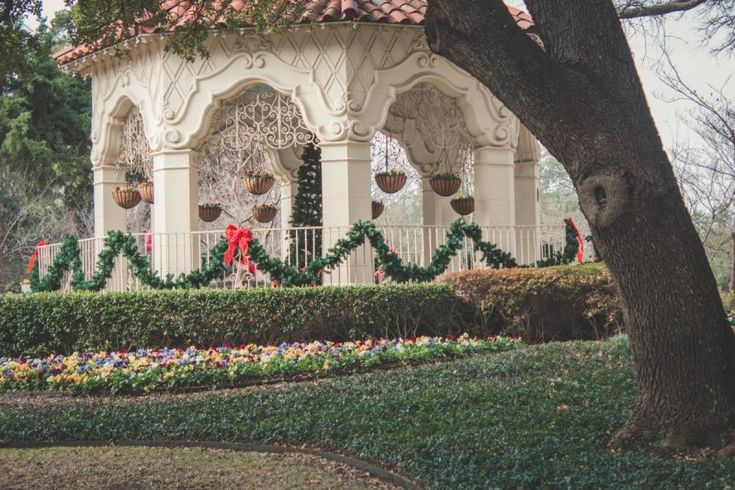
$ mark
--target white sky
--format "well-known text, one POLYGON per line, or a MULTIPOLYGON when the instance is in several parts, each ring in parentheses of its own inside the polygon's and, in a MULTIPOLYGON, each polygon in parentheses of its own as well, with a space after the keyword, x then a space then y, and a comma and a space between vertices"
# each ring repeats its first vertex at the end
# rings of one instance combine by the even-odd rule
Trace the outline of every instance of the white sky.
MULTIPOLYGON (((708 84, 719 89, 728 81, 725 93, 735 97, 735 58, 724 56, 713 58, 707 48, 700 45, 701 34, 697 30, 698 24, 696 15, 692 12, 682 16, 672 16, 666 23, 666 30, 671 57, 685 82, 704 93, 708 92, 708 84)), ((652 36, 632 35, 629 40, 650 105, 660 133, 667 148, 677 143, 689 142, 696 144, 695 136, 679 121, 678 114, 684 113, 691 108, 687 103, 678 101, 670 102, 673 93, 657 78, 654 66, 659 57, 659 47, 660 39, 652 36)), ((64 8, 64 0, 44 0, 44 14, 51 19, 55 12, 64 8)), ((507 2, 523 8, 521 0, 512 0, 507 2)), ((36 21, 28 21, 29 26, 37 25, 36 21)))

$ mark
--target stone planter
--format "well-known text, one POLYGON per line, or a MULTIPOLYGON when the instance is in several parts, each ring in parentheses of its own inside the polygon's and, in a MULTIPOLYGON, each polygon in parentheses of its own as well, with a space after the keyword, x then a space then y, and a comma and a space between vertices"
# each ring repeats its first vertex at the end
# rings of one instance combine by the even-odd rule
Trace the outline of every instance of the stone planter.
POLYGON ((433 190, 440 196, 447 197, 456 193, 461 188, 461 178, 457 176, 435 176, 430 179, 430 184, 433 190))
POLYGON ((154 187, 152 183, 147 183, 146 182, 138 184, 138 191, 142 199, 149 204, 154 204, 154 187))
POLYGON ((275 218, 278 210, 276 206, 270 205, 255 205, 253 208, 252 213, 255 220, 261 223, 267 223, 273 221, 275 218))
POLYGON ((116 188, 112 193, 113 198, 117 205, 125 209, 130 209, 136 206, 141 200, 141 196, 138 190, 134 188, 116 188))
POLYGON ((402 173, 384 173, 375 175, 375 181, 378 187, 384 192, 388 194, 393 194, 401 190, 405 185, 407 181, 407 176, 402 173))
POLYGON ((271 190, 275 183, 275 178, 272 176, 254 176, 250 177, 244 177, 243 180, 246 189, 251 193, 255 195, 262 195, 266 193, 271 190))
POLYGON ((465 216, 473 213, 475 208, 474 197, 463 197, 465 198, 452 199, 450 202, 451 207, 460 215, 465 216))
POLYGON ((221 207, 217 206, 207 206, 199 204, 198 211, 199 217, 202 221, 207 222, 212 222, 217 220, 220 216, 222 212, 221 207))

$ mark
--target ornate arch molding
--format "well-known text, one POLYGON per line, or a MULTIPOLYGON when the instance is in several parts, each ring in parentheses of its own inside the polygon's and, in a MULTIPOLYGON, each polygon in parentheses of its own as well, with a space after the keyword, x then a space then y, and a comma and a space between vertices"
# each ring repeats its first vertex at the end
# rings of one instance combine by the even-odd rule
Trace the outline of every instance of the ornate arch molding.
POLYGON ((91 160, 94 167, 114 164, 122 150, 122 136, 125 120, 133 107, 137 107, 142 117, 144 132, 152 151, 156 149, 160 134, 156 130, 158 126, 153 118, 152 104, 146 92, 127 86, 122 86, 117 90, 111 91, 108 96, 100 101, 96 101, 91 136, 92 143, 91 160))
POLYGON ((166 128, 166 145, 174 149, 202 147, 210 131, 213 117, 222 102, 256 84, 266 84, 281 94, 290 96, 301 112, 305 125, 322 140, 335 139, 335 133, 345 132, 341 123, 335 128, 332 112, 326 103, 323 92, 312 77, 311 71, 299 69, 285 63, 271 53, 262 52, 253 54, 241 53, 233 56, 224 68, 216 73, 197 79, 189 96, 178 110, 171 110, 163 115, 166 128))
POLYGON ((374 84, 370 87, 360 112, 348 111, 349 118, 353 121, 350 127, 350 138, 368 142, 374 133, 385 125, 390 107, 398 96, 422 82, 430 84, 449 97, 455 98, 465 117, 468 130, 475 139, 476 147, 487 146, 511 148, 516 146, 518 125, 515 116, 483 86, 478 81, 443 58, 427 52, 418 52, 411 55, 398 65, 387 69, 376 71, 374 84))

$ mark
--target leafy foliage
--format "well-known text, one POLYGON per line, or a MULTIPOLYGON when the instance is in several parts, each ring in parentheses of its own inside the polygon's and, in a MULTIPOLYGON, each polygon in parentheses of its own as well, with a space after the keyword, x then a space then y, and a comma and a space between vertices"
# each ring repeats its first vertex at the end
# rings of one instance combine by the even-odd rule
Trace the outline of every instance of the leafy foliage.
POLYGON ((0 432, 8 441, 45 442, 72 440, 105 441, 125 440, 262 442, 323 447, 369 459, 396 470, 427 488, 727 488, 735 471, 735 462, 694 454, 689 457, 670 458, 640 450, 612 453, 605 445, 611 431, 623 424, 635 396, 635 375, 626 338, 618 337, 606 342, 551 344, 438 364, 338 378, 314 384, 293 383, 219 394, 185 397, 152 396, 144 401, 126 398, 104 402, 82 399, 64 404, 35 399, 0 401, 0 432))
POLYGON ((482 332, 505 335, 519 335, 527 342, 532 343, 556 340, 587 339, 600 339, 619 332, 624 328, 621 306, 616 287, 607 269, 601 263, 543 268, 539 269, 523 268, 496 271, 488 270, 476 270, 447 274, 442 281, 452 285, 458 293, 476 312, 476 322, 482 325, 482 332))
POLYGON ((43 355, 54 352, 67 354, 76 351, 134 348, 238 345, 242 343, 277 344, 284 342, 321 340, 350 340, 378 337, 394 338, 421 335, 458 335, 466 323, 467 310, 447 285, 433 285, 298 288, 264 288, 229 290, 181 290, 108 293, 42 293, 0 296, 0 355, 43 355))
POLYGON ((569 219, 564 219, 565 227, 565 245, 563 251, 556 251, 548 258, 543 260, 537 261, 536 266, 539 267, 546 267, 560 265, 569 264, 575 261, 577 253, 579 249, 579 243, 577 239, 575 229, 572 223, 569 219))
MULTIPOLYGON (((34 42, 19 51, 3 50, 2 62, 12 62, 13 57, 21 54, 21 66, 16 68, 15 74, 0 82, 0 291, 20 278, 22 268, 35 242, 40 238, 54 238, 66 233, 87 232, 88 218, 91 214, 92 190, 91 168, 89 163, 90 143, 89 139, 91 103, 89 81, 60 71, 50 57, 63 37, 63 16, 50 28, 43 23, 33 37, 34 42)), ((0 31, 0 49, 5 45, 0 31)), ((0 30, 11 27, 4 24, 0 30)))

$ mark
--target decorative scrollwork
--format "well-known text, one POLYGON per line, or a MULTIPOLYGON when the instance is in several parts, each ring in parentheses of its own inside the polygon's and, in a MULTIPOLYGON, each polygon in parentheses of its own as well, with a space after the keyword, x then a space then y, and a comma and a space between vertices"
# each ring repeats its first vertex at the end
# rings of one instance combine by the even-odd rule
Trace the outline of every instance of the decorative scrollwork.
POLYGON ((123 125, 121 146, 121 150, 115 163, 116 166, 130 173, 142 175, 147 178, 151 178, 152 174, 152 162, 150 154, 150 147, 144 129, 142 115, 137 107, 133 107, 128 114, 123 125))
POLYGON ((386 128, 390 133, 399 135, 401 142, 408 148, 423 143, 427 149, 433 153, 443 149, 448 150, 453 148, 472 147, 472 137, 466 125, 463 111, 457 104, 456 100, 444 94, 429 84, 420 83, 397 98, 390 108, 386 128))
POLYGON ((229 150, 238 152, 249 151, 255 146, 264 146, 273 149, 283 149, 296 145, 302 146, 312 143, 317 143, 313 134, 305 125, 300 111, 290 97, 281 94, 264 85, 257 85, 222 105, 219 116, 224 125, 220 131, 222 144, 229 150))

